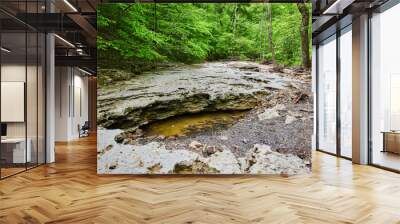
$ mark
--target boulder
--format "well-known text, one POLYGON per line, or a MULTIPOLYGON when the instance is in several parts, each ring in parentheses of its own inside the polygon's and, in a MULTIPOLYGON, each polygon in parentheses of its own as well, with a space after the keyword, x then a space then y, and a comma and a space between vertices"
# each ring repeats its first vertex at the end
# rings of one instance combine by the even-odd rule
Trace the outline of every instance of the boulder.
POLYGON ((156 142, 152 142, 145 145, 126 145, 118 144, 113 146, 112 149, 106 152, 102 155, 98 157, 98 174, 143 174, 154 173, 163 174, 174 173, 175 164, 191 164, 199 158, 199 154, 188 150, 166 150, 165 145, 156 142))
POLYGON ((204 159, 205 163, 209 166, 219 171, 218 172, 218 173, 223 174, 240 174, 241 172, 239 162, 233 153, 229 150, 224 150, 221 152, 215 152, 217 153, 211 155, 211 157, 204 159))
POLYGON ((245 157, 240 159, 241 167, 243 173, 256 174, 271 174, 292 175, 301 173, 305 173, 309 171, 308 162, 303 160, 297 156, 289 154, 282 154, 271 150, 270 146, 266 145, 256 144, 246 155, 245 157))

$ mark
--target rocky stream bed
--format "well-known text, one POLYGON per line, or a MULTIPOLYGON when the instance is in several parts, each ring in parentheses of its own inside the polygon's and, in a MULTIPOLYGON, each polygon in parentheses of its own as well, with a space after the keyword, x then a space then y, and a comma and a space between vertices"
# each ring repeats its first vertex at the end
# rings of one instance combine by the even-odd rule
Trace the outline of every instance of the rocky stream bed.
MULTIPOLYGON (((311 155, 312 113, 311 78, 308 72, 274 67, 253 62, 234 61, 230 62, 213 62, 196 65, 178 65, 132 77, 128 79, 103 85, 98 90, 98 173, 135 174, 146 174, 150 173, 165 174, 277 174, 290 175, 309 171, 311 155)), ((103 74, 113 74, 109 70, 103 74)))

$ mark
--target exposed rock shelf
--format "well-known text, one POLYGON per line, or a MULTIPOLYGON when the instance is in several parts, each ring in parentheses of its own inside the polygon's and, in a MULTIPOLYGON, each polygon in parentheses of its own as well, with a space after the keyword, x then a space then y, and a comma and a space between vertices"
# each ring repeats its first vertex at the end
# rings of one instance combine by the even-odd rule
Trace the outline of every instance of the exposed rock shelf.
POLYGON ((268 72, 269 67, 249 62, 234 62, 228 63, 218 62, 189 66, 182 66, 144 74, 125 81, 118 82, 113 85, 100 88, 98 95, 98 124, 105 128, 134 128, 156 120, 160 120, 177 115, 207 111, 234 110, 244 110, 254 108, 260 97, 269 94, 271 90, 277 90, 295 86, 298 81, 268 72))

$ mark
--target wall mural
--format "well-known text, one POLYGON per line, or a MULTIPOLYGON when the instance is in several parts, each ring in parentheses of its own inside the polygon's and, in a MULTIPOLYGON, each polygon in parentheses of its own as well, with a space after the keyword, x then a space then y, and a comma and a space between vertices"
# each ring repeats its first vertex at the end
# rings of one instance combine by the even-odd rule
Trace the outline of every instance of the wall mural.
POLYGON ((311 165, 311 143, 313 128, 313 109, 310 68, 311 27, 310 4, 241 4, 237 3, 223 4, 171 4, 140 3, 136 4, 100 4, 98 10, 98 174, 273 174, 290 175, 309 172, 311 165))

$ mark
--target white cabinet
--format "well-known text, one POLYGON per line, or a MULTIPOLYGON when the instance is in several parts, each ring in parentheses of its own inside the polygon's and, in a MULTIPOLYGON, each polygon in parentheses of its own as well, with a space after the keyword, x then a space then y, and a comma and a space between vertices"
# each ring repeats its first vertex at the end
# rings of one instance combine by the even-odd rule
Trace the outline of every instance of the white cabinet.
POLYGON ((31 147, 32 149, 32 143, 31 139, 28 138, 26 142, 24 138, 9 138, 5 139, 1 140, 2 147, 6 147, 8 150, 12 151, 12 163, 20 163, 31 162, 32 158, 31 147), (25 149, 25 144, 27 143, 26 152, 25 149))

